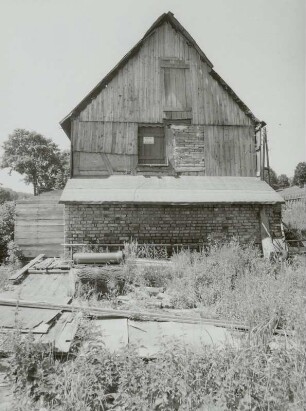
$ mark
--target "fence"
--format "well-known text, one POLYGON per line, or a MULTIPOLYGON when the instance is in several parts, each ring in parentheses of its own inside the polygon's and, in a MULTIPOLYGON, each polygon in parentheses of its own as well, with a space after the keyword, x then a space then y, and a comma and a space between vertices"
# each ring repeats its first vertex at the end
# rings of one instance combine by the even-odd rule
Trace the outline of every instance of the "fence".
POLYGON ((26 258, 31 258, 35 257, 39 254, 44 254, 48 257, 58 257, 63 254, 64 249, 62 245, 64 241, 64 206, 58 203, 62 191, 58 190, 42 194, 27 200, 21 200, 16 202, 15 237, 15 241, 23 253, 26 258))

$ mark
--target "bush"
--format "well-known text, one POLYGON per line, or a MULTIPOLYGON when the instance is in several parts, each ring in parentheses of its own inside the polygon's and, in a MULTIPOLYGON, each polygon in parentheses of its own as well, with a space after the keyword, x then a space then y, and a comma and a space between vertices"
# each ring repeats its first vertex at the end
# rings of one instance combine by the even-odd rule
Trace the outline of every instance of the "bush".
POLYGON ((14 230, 15 208, 15 202, 6 202, 0 205, 0 263, 3 262, 8 255, 8 244, 13 241, 14 235, 14 230))

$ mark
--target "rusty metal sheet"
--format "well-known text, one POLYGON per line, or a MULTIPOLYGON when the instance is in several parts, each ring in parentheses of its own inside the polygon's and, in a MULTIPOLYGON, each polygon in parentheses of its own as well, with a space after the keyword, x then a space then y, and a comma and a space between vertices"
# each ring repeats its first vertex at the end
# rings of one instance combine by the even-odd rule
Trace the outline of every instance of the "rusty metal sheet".
POLYGON ((109 203, 141 203, 194 204, 217 203, 250 203, 267 204, 284 203, 283 198, 265 182, 255 177, 218 177, 196 176, 182 176, 177 178, 170 176, 157 177, 113 175, 105 178, 94 179, 69 179, 60 199, 60 203, 94 203, 98 204, 109 203))

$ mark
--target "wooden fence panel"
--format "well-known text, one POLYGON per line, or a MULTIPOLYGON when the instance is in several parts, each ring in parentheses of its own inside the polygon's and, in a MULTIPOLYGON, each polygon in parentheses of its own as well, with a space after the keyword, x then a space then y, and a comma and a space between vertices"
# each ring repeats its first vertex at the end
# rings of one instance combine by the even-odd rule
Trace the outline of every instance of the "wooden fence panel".
POLYGON ((17 201, 16 206, 15 233, 15 241, 23 253, 26 258, 32 258, 40 254, 45 254, 46 257, 58 257, 63 254, 64 234, 64 205, 58 204, 62 191, 57 189, 56 191, 45 193, 27 200, 17 201))

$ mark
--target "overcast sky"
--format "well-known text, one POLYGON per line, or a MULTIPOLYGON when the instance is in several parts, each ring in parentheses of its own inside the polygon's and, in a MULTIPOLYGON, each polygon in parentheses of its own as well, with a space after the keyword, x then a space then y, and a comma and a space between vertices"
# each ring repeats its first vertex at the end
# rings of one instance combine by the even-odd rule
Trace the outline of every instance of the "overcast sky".
MULTIPOLYGON (((278 174, 283 173, 292 176, 297 163, 305 159, 305 0, 119 0, 110 1, 98 0, 0 0, 0 42, 1 54, 0 77, 0 145, 15 128, 34 130, 52 139, 62 148, 69 148, 68 140, 58 123, 113 67, 142 36, 159 15, 170 10, 193 37, 214 65, 215 69, 249 107, 257 117, 267 122, 271 165, 278 174)), ((0 184, 24 191, 32 191, 31 187, 24 185, 17 174, 9 178, 4 171, 0 171, 0 184)))

